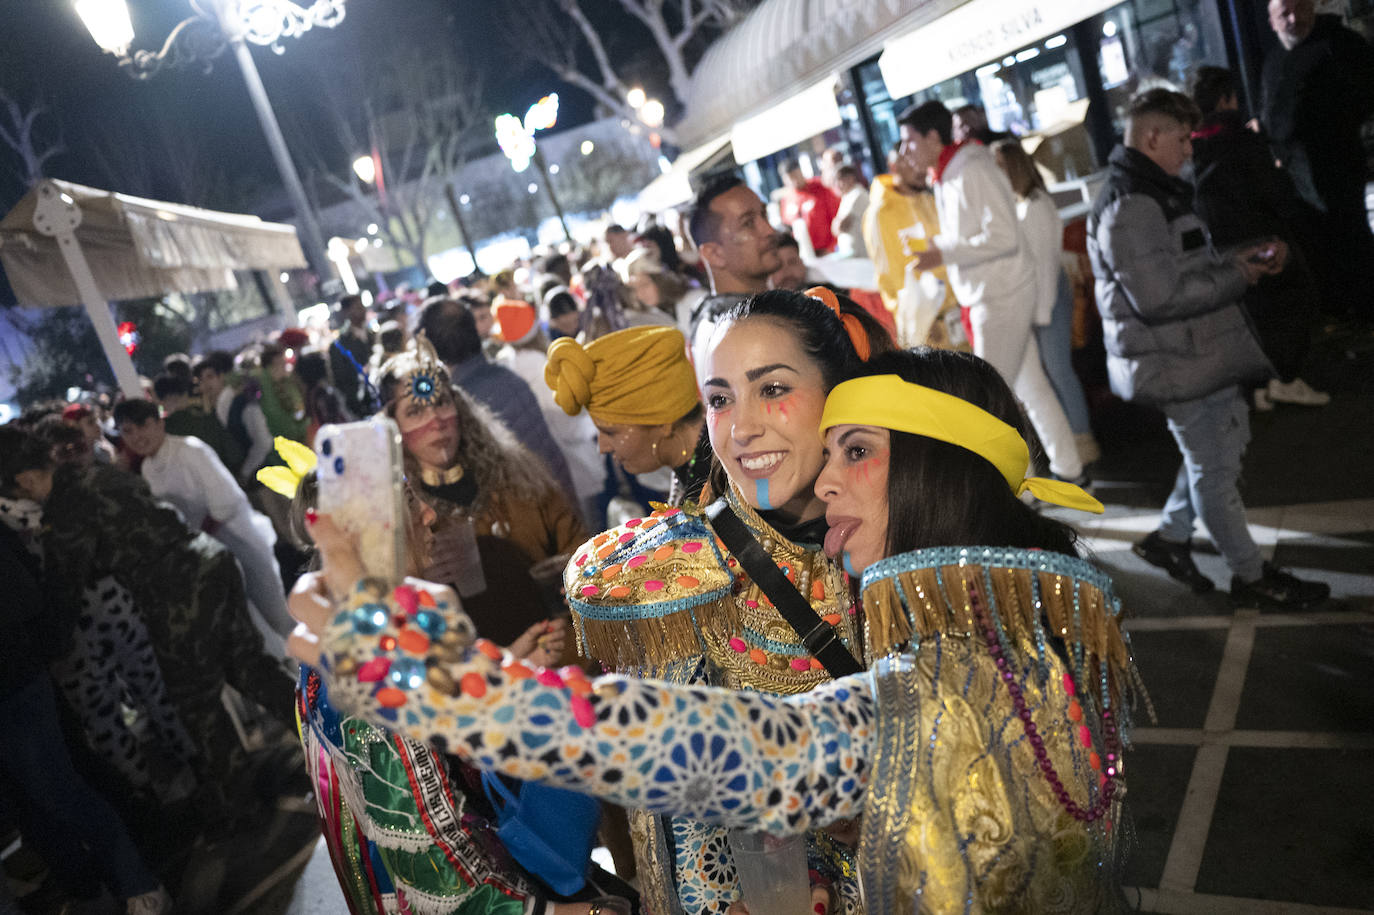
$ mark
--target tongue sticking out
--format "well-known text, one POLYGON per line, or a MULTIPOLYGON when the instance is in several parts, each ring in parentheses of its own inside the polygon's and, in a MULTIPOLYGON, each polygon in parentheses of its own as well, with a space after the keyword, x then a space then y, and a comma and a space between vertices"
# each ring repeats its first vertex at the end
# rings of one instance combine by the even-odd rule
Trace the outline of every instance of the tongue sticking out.
POLYGON ((845 544, 861 524, 860 519, 841 519, 830 526, 828 530, 823 544, 825 553, 832 558, 838 557, 844 548, 845 544))

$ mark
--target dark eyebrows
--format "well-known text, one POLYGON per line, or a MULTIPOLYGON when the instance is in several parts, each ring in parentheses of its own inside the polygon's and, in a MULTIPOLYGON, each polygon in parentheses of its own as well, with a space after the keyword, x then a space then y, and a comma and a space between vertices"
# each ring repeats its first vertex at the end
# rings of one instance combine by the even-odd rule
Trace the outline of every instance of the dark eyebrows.
POLYGON ((784 363, 775 363, 749 370, 745 373, 748 381, 752 382, 774 370, 783 369, 791 371, 795 374, 799 374, 796 369, 784 363))
MULTIPOLYGON (((748 370, 746 376, 747 381, 752 382, 775 370, 786 370, 791 371, 795 374, 800 374, 796 369, 784 363, 775 363, 748 370)), ((719 377, 708 378, 703 383, 703 387, 712 386, 730 388, 729 382, 719 377)))

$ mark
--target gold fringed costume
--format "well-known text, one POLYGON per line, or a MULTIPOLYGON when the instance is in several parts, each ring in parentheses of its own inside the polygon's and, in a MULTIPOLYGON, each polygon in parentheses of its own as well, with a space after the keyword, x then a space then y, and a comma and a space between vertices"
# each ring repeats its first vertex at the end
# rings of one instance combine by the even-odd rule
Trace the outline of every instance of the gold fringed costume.
MULTIPOLYGON (((697 509, 664 508, 597 536, 574 552, 563 579, 581 652, 621 672, 681 684, 706 684, 789 695, 806 692, 831 679, 768 599, 736 563, 697 509)), ((721 912, 734 896, 734 880, 723 830, 678 817, 667 822, 673 835, 665 836, 664 821, 638 811, 630 811, 641 889, 650 910, 657 912, 721 912)), ((730 505, 789 579, 856 657, 862 658, 857 605, 850 599, 847 576, 817 548, 795 544, 771 528, 730 486, 730 505)), ((812 865, 833 882, 842 913, 860 913, 852 854, 838 842, 810 842, 812 865)))
POLYGON ((1098 913, 1125 909, 1118 885, 1117 835, 1124 792, 1121 752, 1134 696, 1148 698, 1140 687, 1109 579, 1085 561, 1044 551, 973 547, 928 549, 885 559, 864 571, 862 596, 875 655, 893 651, 874 666, 877 731, 863 816, 859 856, 868 910, 874 912, 1098 913))

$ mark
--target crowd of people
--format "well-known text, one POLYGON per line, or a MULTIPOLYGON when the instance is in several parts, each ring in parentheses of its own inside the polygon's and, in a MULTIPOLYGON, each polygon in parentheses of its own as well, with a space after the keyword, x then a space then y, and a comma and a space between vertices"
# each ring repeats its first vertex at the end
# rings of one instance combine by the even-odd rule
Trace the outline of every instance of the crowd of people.
MULTIPOLYGON (((824 151, 817 175, 788 159, 775 208, 733 173, 705 182, 681 229, 609 225, 593 245, 543 252, 500 273, 337 302, 332 330, 289 328, 241 349, 167 358, 140 398, 37 403, 0 430, 0 562, 8 592, 0 625, 0 793, 6 818, 52 873, 25 908, 109 896, 133 913, 171 912, 172 897, 125 820, 130 809, 155 809, 203 844, 244 827, 282 792, 311 795, 350 912, 747 913, 741 832, 763 832, 800 850, 795 881, 817 913, 1125 909, 1119 886, 1125 731, 1143 698, 1110 579, 1082 555, 1074 529, 1039 512, 1035 502, 1101 512, 1088 488, 1102 452, 1071 356, 1075 301, 1063 263, 1064 228, 1041 170, 1016 138, 991 132, 981 109, 927 101, 904 110, 886 172, 869 181, 839 150, 824 151), (319 508, 312 448, 323 426, 382 416, 396 423, 404 456, 406 582, 366 578, 356 546, 319 508), (246 719, 305 751, 295 778, 263 785, 241 732, 246 719), (872 258, 873 292, 813 282, 807 264, 826 254, 872 258), (616 859, 613 874, 587 860, 597 831, 616 859)), ((1329 400, 1301 378, 1317 313, 1368 309, 1371 240, 1349 144, 1317 147, 1305 99, 1369 72, 1359 91, 1374 93, 1374 55, 1302 0, 1273 0, 1270 15, 1284 47, 1266 70, 1265 136, 1240 113, 1235 74, 1204 66, 1189 95, 1161 87, 1136 94, 1086 229, 1112 393, 1161 411, 1184 459, 1158 525, 1133 550, 1200 594, 1216 587, 1190 556, 1198 519, 1228 564, 1234 601, 1292 611, 1320 605, 1331 592, 1265 562, 1248 529, 1238 484, 1251 410, 1329 400)))

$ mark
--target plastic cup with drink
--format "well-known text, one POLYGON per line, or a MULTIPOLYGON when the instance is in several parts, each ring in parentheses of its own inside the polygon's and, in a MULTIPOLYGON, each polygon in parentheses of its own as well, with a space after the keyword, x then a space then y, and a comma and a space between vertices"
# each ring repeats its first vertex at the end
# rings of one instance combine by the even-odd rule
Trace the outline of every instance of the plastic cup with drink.
POLYGON ((749 908, 750 915, 795 915, 810 911, 811 899, 806 854, 805 836, 776 836, 766 833, 749 832, 736 829, 729 832, 730 848, 738 876, 742 898, 749 908))

